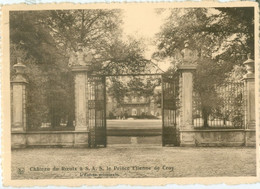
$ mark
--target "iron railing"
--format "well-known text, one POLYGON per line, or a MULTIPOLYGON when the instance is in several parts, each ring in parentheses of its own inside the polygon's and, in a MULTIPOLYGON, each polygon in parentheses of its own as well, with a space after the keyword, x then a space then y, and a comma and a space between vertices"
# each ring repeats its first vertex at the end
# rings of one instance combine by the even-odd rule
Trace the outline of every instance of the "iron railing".
POLYGON ((194 92, 193 97, 193 124, 195 128, 221 128, 240 129, 244 127, 245 119, 245 105, 244 86, 242 82, 240 83, 226 83, 222 85, 213 87, 212 90, 208 96, 204 94, 204 95, 194 92))

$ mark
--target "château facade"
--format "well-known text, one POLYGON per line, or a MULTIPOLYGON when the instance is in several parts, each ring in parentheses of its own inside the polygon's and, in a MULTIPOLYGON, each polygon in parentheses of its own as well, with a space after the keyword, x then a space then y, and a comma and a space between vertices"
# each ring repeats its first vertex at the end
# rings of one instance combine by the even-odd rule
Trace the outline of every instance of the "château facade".
POLYGON ((130 117, 137 118, 149 118, 147 117, 154 118, 160 118, 161 116, 161 105, 155 97, 151 95, 151 96, 147 97, 138 95, 134 92, 133 94, 125 96, 122 103, 120 105, 111 95, 107 95, 106 113, 107 117, 107 118, 114 119, 126 119, 130 117))

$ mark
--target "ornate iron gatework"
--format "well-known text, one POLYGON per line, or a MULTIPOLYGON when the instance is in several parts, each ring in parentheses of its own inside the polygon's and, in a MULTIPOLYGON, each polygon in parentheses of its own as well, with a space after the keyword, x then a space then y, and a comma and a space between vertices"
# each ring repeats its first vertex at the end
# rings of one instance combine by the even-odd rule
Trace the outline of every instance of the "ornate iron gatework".
POLYGON ((88 79, 88 86, 89 90, 88 98, 89 120, 89 126, 90 132, 89 143, 90 147, 96 147, 101 146, 106 147, 107 143, 106 134, 106 104, 105 100, 106 98, 106 94, 105 77, 103 76, 90 76, 88 79))
POLYGON ((162 131, 162 145, 164 146, 169 145, 174 146, 178 146, 180 145, 179 132, 178 126, 179 110, 179 75, 180 74, 176 73, 173 75, 162 75, 162 120, 163 124, 162 131))

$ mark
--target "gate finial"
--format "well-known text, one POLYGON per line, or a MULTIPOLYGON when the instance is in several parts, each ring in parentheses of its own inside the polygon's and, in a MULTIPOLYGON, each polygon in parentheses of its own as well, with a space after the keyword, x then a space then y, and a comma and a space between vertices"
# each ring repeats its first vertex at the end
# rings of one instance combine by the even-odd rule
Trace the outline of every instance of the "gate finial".
POLYGON ((249 77, 254 75, 254 63, 255 63, 253 59, 251 59, 251 53, 248 53, 247 56, 248 59, 243 63, 245 65, 247 72, 246 76, 244 77, 249 77))
POLYGON ((92 61, 93 61, 93 56, 91 50, 87 49, 82 43, 79 43, 78 46, 78 50, 75 52, 71 52, 71 54, 69 58, 69 66, 90 66, 92 61))
POLYGON ((197 50, 191 50, 189 47, 189 41, 187 40, 185 41, 184 42, 184 46, 185 48, 181 51, 183 64, 195 64, 195 62, 196 62, 198 58, 198 54, 197 50))
POLYGON ((26 82, 25 83, 27 82, 26 78, 24 78, 24 74, 26 66, 25 65, 21 63, 21 59, 19 56, 17 59, 17 63, 14 65, 13 66, 14 70, 15 68, 16 74, 16 75, 13 80, 15 82, 20 82, 18 81, 22 82, 26 82))

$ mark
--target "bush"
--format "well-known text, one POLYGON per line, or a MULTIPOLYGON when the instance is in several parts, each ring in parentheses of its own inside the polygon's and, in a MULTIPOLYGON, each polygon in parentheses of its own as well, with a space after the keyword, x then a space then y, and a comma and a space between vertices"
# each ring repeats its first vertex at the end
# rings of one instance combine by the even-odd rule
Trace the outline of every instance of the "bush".
POLYGON ((143 115, 135 116, 129 116, 129 118, 140 119, 160 119, 157 117, 152 115, 148 115, 142 114, 143 115))

